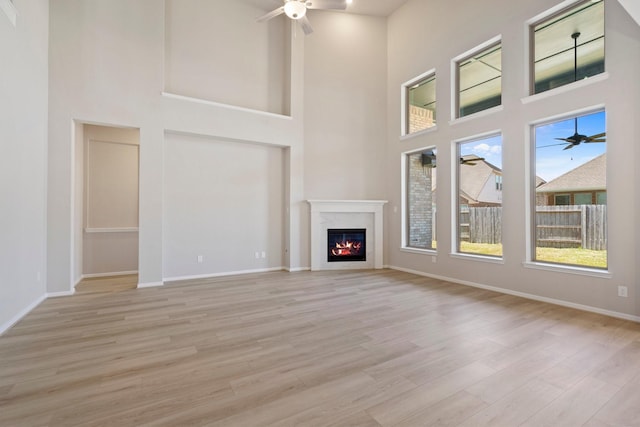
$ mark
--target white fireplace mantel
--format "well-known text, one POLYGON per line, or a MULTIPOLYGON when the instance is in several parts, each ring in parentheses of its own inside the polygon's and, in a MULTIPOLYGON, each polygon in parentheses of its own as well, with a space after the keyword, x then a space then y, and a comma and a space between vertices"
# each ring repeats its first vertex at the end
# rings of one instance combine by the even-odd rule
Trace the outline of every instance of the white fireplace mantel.
POLYGON ((352 269, 374 268, 378 269, 383 268, 383 205, 388 202, 384 200, 307 200, 311 207, 311 270, 352 269), (351 262, 329 263, 327 259, 327 232, 328 228, 365 228, 367 243, 367 262, 351 262))

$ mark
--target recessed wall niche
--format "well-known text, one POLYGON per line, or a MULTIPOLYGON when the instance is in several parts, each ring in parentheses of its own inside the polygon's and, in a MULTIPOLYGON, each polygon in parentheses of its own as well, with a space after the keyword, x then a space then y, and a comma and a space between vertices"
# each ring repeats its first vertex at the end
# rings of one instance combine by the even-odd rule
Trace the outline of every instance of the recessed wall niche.
POLYGON ((290 26, 288 21, 281 17, 262 23, 256 23, 256 18, 267 12, 250 0, 166 0, 165 5, 164 92, 250 109, 284 115, 290 115, 290 26), (233 41, 227 40, 230 34, 234 35, 233 41))

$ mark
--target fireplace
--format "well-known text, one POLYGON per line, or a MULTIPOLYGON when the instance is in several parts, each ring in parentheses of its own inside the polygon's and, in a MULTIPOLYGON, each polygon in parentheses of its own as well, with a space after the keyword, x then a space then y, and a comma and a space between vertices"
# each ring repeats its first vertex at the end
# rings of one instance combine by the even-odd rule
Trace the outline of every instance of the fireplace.
POLYGON ((307 200, 311 207, 310 226, 311 230, 310 249, 311 271, 328 270, 373 269, 380 269, 384 267, 383 260, 383 207, 386 201, 382 200, 307 200), (344 255, 334 258, 333 254, 329 254, 329 247, 336 248, 336 241, 331 242, 330 232, 327 230, 339 230, 339 243, 344 239, 343 234, 353 234, 349 231, 357 230, 362 241, 360 255, 357 259, 349 258, 344 255))
POLYGON ((328 253, 327 262, 339 262, 366 261, 366 229, 362 228, 342 229, 327 229, 327 233, 328 253))

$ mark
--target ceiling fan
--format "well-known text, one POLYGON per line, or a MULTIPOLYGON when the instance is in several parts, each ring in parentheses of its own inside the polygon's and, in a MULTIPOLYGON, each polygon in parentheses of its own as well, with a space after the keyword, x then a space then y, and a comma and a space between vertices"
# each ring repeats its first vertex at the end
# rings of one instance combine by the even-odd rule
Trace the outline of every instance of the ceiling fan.
MULTIPOLYGON (((434 168, 437 166, 436 161, 436 157, 435 153, 431 150, 427 150, 422 153, 422 163, 423 167, 434 168)), ((468 155, 464 155, 459 158, 459 164, 464 165, 473 166, 477 164, 477 162, 485 160, 485 159, 474 154, 470 154, 468 155)))
POLYGON ((293 20, 297 20, 300 24, 305 34, 307 35, 312 33, 313 29, 306 15, 307 9, 338 10, 345 10, 347 7, 347 0, 284 0, 284 5, 258 18, 257 17, 257 22, 264 22, 284 13, 288 17, 293 20))
MULTIPOLYGON (((606 142, 606 137, 605 139, 606 132, 601 133, 589 136, 583 135, 578 133, 578 119, 576 116, 574 127, 574 135, 570 136, 566 138, 555 138, 556 140, 560 140, 565 141, 565 143, 553 144, 550 146, 557 145, 567 145, 563 150, 567 150, 572 148, 582 143, 602 143, 606 142)), ((545 146, 548 147, 549 145, 545 146)))

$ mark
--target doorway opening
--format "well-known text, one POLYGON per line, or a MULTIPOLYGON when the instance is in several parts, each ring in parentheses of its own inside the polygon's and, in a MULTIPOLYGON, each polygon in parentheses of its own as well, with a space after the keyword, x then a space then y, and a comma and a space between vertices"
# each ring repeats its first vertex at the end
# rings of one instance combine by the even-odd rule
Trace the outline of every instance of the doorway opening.
POLYGON ((139 129, 83 123, 75 123, 74 184, 74 216, 74 255, 73 270, 74 285, 85 291, 97 283, 103 289, 108 289, 108 283, 115 283, 112 289, 133 288, 137 287, 138 259, 139 178, 139 129), (119 277, 127 280, 113 280, 119 277))

